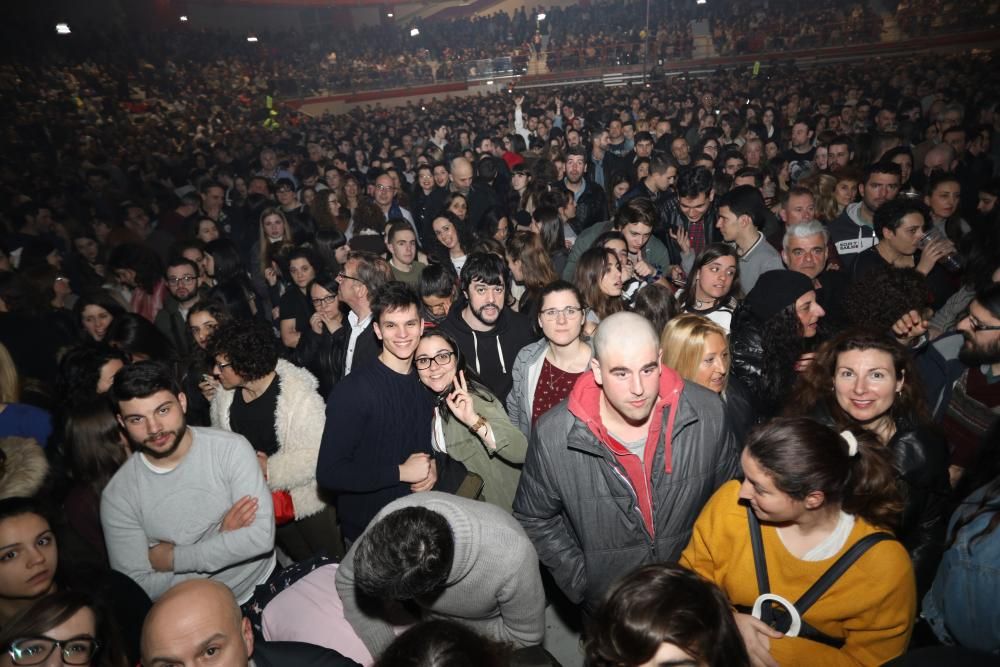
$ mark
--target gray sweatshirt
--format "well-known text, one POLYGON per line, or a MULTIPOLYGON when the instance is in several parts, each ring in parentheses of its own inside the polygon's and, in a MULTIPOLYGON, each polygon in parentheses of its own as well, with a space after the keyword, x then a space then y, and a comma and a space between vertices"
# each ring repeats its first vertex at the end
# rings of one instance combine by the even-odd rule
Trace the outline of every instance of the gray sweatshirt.
POLYGON ((241 604, 250 599, 256 586, 267 579, 274 567, 274 520, 271 496, 253 449, 247 440, 238 434, 211 428, 190 427, 194 438, 191 449, 177 467, 169 471, 155 470, 141 453, 133 454, 109 482, 102 495, 100 515, 112 568, 132 577, 154 601, 175 584, 193 578, 211 578, 228 585, 241 604), (220 533, 221 520, 238 499, 248 495, 258 498, 259 506, 254 523, 249 527, 220 533), (174 543, 174 572, 155 572, 149 562, 148 549, 160 541, 174 543))
MULTIPOLYGON (((544 609, 545 603, 536 551, 524 531, 511 515, 493 505, 439 492, 421 492, 391 502, 372 520, 374 524, 393 511, 408 507, 423 507, 443 515, 450 525, 455 542, 453 564, 443 592, 428 606, 418 600, 426 618, 445 618, 459 622, 488 637, 520 647, 541 644, 545 627, 544 609)), ((336 582, 346 618, 374 657, 378 657, 395 638, 392 626, 385 620, 360 610, 354 582, 354 556, 363 534, 350 549, 338 568, 336 582)))

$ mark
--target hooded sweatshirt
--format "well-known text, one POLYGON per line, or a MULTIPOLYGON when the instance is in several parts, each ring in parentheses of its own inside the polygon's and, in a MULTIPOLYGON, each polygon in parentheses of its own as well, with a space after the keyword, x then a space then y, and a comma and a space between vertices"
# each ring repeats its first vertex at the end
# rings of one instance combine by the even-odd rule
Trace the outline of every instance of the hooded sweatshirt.
POLYGON ((586 373, 577 381, 568 398, 568 410, 578 419, 585 423, 592 434, 614 454, 618 463, 625 472, 633 490, 646 527, 651 537, 655 537, 652 488, 653 467, 657 445, 665 420, 667 428, 664 437, 664 473, 672 473, 672 445, 671 441, 678 404, 684 385, 683 379, 671 369, 661 365, 660 388, 651 415, 642 459, 632 453, 609 432, 601 420, 600 409, 602 390, 591 373, 586 373), (669 411, 664 421, 664 410, 669 411))
POLYGON ((862 202, 855 202, 847 205, 842 213, 828 224, 830 237, 845 268, 851 269, 858 254, 878 244, 878 239, 872 225, 862 220, 860 216, 862 202))
POLYGON ((494 328, 487 332, 475 331, 465 321, 462 315, 466 303, 455 304, 441 325, 441 329, 453 336, 466 360, 467 366, 475 371, 488 389, 504 404, 513 384, 511 370, 518 353, 524 346, 537 340, 527 317, 506 308, 502 309, 494 328))

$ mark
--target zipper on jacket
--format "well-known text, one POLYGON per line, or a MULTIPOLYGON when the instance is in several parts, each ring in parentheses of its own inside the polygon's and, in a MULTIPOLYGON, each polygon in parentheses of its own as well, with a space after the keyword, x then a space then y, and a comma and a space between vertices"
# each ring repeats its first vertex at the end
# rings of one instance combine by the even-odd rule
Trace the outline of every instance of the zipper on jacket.
POLYGON ((639 515, 639 522, 646 534, 651 536, 647 527, 640 507, 639 507, 637 494, 632 484, 626 476, 612 463, 605 459, 605 461, 616 475, 626 486, 630 492, 634 501, 632 507, 639 515))

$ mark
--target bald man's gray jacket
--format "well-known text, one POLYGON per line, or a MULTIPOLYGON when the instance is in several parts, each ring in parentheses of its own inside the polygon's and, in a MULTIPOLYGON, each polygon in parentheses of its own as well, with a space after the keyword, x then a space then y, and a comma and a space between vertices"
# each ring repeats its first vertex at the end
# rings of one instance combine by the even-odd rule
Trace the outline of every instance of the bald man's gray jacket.
POLYGON ((576 384, 568 399, 541 416, 535 426, 513 507, 514 514, 534 544, 540 559, 568 598, 592 613, 612 584, 624 574, 646 563, 676 562, 690 538, 695 518, 717 488, 738 474, 738 455, 720 396, 698 385, 685 381, 674 406, 667 403, 658 417, 659 433, 651 463, 647 462, 642 481, 631 481, 628 469, 635 471, 639 466, 620 443, 618 455, 596 433, 610 437, 600 420, 596 383, 585 374, 576 384), (651 507, 652 533, 648 527, 640 504, 651 507), (674 411, 669 447, 664 438, 674 411))

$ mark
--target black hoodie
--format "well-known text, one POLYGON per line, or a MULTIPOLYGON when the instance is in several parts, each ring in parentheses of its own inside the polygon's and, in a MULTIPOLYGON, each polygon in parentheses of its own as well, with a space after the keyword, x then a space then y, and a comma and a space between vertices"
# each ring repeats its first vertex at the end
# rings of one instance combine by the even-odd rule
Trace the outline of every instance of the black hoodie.
POLYGON ((474 331, 463 319, 462 312, 467 304, 463 301, 454 305, 445 320, 440 324, 440 328, 454 337, 469 367, 475 371, 486 386, 504 405, 512 384, 511 370, 518 352, 526 345, 537 340, 530 322, 525 316, 505 308, 501 312, 494 328, 487 332, 474 331))

